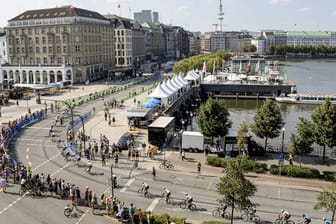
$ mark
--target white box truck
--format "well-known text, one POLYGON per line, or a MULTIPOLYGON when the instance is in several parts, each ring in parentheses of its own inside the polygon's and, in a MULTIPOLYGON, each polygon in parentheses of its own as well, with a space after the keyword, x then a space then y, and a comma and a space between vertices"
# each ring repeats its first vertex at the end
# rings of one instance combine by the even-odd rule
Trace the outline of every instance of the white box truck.
POLYGON ((181 146, 185 151, 194 152, 203 152, 204 144, 204 136, 200 132, 188 131, 184 131, 182 134, 182 142, 181 146))

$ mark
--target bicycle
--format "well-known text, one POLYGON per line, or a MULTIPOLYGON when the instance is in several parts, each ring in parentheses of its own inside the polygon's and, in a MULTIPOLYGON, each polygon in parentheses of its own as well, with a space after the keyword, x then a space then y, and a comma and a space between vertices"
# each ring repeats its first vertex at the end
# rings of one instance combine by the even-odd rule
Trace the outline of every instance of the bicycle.
POLYGON ((241 216, 242 220, 246 222, 246 221, 250 221, 255 223, 259 223, 260 222, 260 218, 257 214, 256 216, 255 213, 250 213, 246 210, 241 216))
POLYGON ((186 202, 184 201, 183 200, 180 204, 180 208, 182 209, 186 209, 187 208, 192 211, 194 211, 198 208, 197 207, 195 203, 190 203, 188 207, 187 206, 186 202))
POLYGON ((218 206, 220 207, 216 207, 212 212, 212 215, 217 218, 221 217, 226 219, 230 219, 230 217, 231 217, 229 213, 224 210, 222 206, 218 206))
POLYGON ((163 161, 159 166, 160 169, 174 170, 174 166, 171 162, 167 161, 163 161))
POLYGON ((137 189, 137 194, 138 196, 142 196, 146 198, 152 198, 152 194, 148 191, 143 191, 143 190, 141 187, 138 191, 137 189))
MULTIPOLYGON (((67 204, 64 208, 64 214, 66 217, 70 217, 70 216, 74 211, 74 209, 75 207, 76 211, 81 213, 83 212, 79 209, 77 207, 75 204, 67 204)), ((74 215, 77 215, 77 213, 74 213, 74 215)))
POLYGON ((277 219, 276 219, 274 223, 277 224, 295 224, 295 222, 291 220, 287 219, 289 220, 283 221, 283 220, 280 216, 280 214, 277 219))
POLYGON ((162 200, 163 198, 166 204, 170 204, 174 205, 174 201, 171 197, 167 197, 167 199, 162 193, 161 198, 162 200))

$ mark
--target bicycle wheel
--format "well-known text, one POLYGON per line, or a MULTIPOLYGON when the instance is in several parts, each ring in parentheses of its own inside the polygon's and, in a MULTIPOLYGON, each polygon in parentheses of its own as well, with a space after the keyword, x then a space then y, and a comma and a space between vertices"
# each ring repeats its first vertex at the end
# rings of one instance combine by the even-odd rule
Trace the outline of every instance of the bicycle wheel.
POLYGON ((230 214, 228 212, 224 212, 223 217, 225 219, 230 219, 230 214))
POLYGON ((64 211, 64 215, 67 217, 69 217, 71 214, 72 210, 68 209, 65 209, 64 211))
POLYGON ((173 164, 169 164, 167 167, 168 170, 174 170, 174 165, 173 164))
POLYGON ((197 209, 196 204, 192 203, 191 205, 190 203, 189 209, 193 211, 197 209))
POLYGON ((212 211, 212 215, 217 218, 221 217, 220 216, 220 212, 219 209, 216 209, 212 211))
POLYGON ((159 166, 160 169, 164 169, 164 164, 162 162, 159 166))
POLYGON ((143 194, 142 189, 139 189, 137 192, 138 197, 139 196, 142 196, 143 194))
POLYGON ((280 219, 276 219, 274 223, 277 224, 282 224, 282 220, 280 219))
POLYGON ((252 217, 252 221, 255 223, 259 223, 260 221, 260 217, 256 215, 255 215, 252 217))
POLYGON ((288 219, 287 224, 295 224, 295 222, 291 220, 289 220, 288 219))
POLYGON ((241 217, 243 221, 247 221, 248 219, 248 215, 245 213, 241 215, 241 217))
POLYGON ((183 209, 187 208, 186 207, 186 204, 183 202, 180 203, 180 208, 183 209))
POLYGON ((148 190, 147 194, 146 192, 144 196, 147 198, 152 198, 152 195, 148 190))

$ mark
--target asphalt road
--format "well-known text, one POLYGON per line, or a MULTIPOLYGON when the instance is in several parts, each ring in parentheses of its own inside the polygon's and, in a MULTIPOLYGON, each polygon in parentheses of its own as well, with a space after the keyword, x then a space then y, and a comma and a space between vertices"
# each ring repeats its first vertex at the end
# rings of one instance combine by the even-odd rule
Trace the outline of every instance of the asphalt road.
MULTIPOLYGON (((218 195, 216 191, 217 176, 198 176, 194 173, 179 171, 170 171, 158 170, 157 180, 153 181, 150 169, 153 163, 148 159, 140 159, 139 169, 134 171, 129 180, 129 173, 132 163, 122 155, 118 168, 114 167, 114 172, 118 178, 118 187, 115 191, 115 195, 124 202, 127 207, 131 202, 138 208, 153 210, 154 213, 169 213, 170 215, 183 216, 194 223, 198 223, 202 220, 221 220, 212 217, 211 213, 217 205, 218 195), (197 210, 192 212, 179 208, 178 203, 187 191, 192 195, 197 206, 197 210), (150 184, 150 192, 155 196, 149 199, 137 196, 136 192, 144 181, 150 184), (160 198, 163 186, 171 190, 175 205, 166 205, 160 198)), ((27 128, 13 139, 11 147, 16 150, 19 161, 26 165, 30 163, 33 168, 33 173, 39 173, 50 174, 54 177, 63 179, 67 182, 78 185, 83 190, 87 185, 99 196, 104 192, 111 194, 109 183, 111 161, 107 161, 107 167, 102 167, 100 161, 94 162, 93 175, 85 174, 85 159, 80 163, 83 167, 78 167, 73 161, 66 162, 61 155, 61 151, 48 135, 49 126, 54 120, 56 114, 49 114, 46 119, 27 128)), ((79 217, 66 218, 63 214, 63 210, 68 201, 50 197, 36 197, 29 195, 18 195, 19 186, 10 182, 7 194, 1 194, 0 207, 0 219, 5 223, 41 223, 45 224, 68 223, 111 223, 111 218, 100 215, 94 215, 85 207, 80 208, 85 212, 79 217)), ((258 204, 258 209, 257 213, 265 223, 272 223, 275 219, 281 208, 289 210, 295 221, 299 219, 301 214, 305 213, 311 216, 314 224, 319 222, 321 217, 329 215, 325 212, 312 210, 318 192, 281 187, 281 178, 278 187, 258 184, 258 192, 252 200, 258 204)), ((75 113, 81 114, 95 106, 102 105, 100 100, 75 108, 75 113)), ((65 136, 65 126, 56 126, 56 133, 65 136)), ((241 214, 235 210, 235 223, 243 223, 239 218, 241 214)), ((63 123, 68 124, 70 117, 63 123)), ((164 158, 160 154, 157 159, 164 158)))

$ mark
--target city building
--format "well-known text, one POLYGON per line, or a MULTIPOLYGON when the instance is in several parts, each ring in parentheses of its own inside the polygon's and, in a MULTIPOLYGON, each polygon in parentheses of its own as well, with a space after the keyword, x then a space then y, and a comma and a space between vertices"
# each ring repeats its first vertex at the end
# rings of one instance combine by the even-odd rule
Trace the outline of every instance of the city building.
POLYGON ((327 46, 332 46, 331 43, 331 36, 329 32, 323 31, 288 31, 287 34, 287 45, 294 46, 294 47, 299 45, 312 46, 316 46, 320 45, 327 46))
POLYGON ((146 32, 145 35, 145 40, 146 56, 146 60, 150 61, 159 62, 159 63, 164 61, 166 53, 165 44, 165 40, 164 33, 162 28, 159 24, 155 24, 150 22, 145 22, 141 24, 141 25, 146 32))
POLYGON ((256 53, 260 55, 262 55, 266 54, 267 48, 266 41, 264 37, 260 36, 260 37, 252 39, 251 42, 252 45, 256 46, 256 53))
POLYGON ((115 68, 110 69, 109 74, 110 77, 117 74, 121 75, 124 74, 129 75, 133 75, 137 74, 141 64, 145 64, 145 31, 137 21, 113 15, 105 16, 110 19, 112 24, 115 28, 114 32, 115 40, 115 68))
POLYGON ((8 62, 7 55, 7 51, 6 36, 5 32, 0 32, 0 66, 6 64, 8 62))
POLYGON ((141 24, 146 22, 155 23, 155 24, 159 23, 159 16, 158 12, 153 12, 150 10, 143 10, 140 12, 134 12, 134 20, 138 21, 141 24))
POLYGON ((189 36, 188 34, 189 40, 189 52, 191 56, 200 54, 201 52, 201 33, 199 32, 189 32, 189 36))
POLYGON ((26 11, 9 20, 8 26, 5 28, 8 53, 8 61, 9 65, 2 66, 2 72, 0 78, 4 89, 11 89, 15 83, 22 84, 49 84, 55 82, 71 81, 72 83, 76 83, 99 79, 105 76, 109 69, 114 67, 114 28, 108 19, 96 12, 91 11, 70 6, 26 11))

